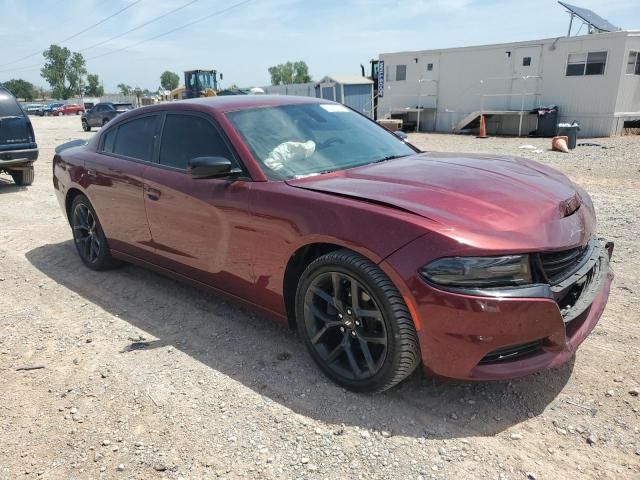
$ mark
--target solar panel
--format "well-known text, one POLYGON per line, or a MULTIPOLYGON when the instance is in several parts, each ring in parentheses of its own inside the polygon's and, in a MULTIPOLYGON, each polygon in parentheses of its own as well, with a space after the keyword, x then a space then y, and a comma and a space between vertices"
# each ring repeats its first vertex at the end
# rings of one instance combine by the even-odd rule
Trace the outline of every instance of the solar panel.
POLYGON ((583 20, 584 22, 598 30, 606 32, 618 31, 622 29, 618 27, 601 17, 591 10, 584 8, 578 7, 559 1, 557 2, 568 9, 571 14, 576 16, 583 20))

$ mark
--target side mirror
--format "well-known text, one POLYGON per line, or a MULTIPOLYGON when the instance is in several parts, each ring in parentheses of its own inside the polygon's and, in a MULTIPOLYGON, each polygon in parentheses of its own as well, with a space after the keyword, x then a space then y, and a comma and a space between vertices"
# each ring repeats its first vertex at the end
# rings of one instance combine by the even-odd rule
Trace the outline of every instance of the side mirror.
POLYGON ((404 132, 400 130, 396 130, 398 131, 394 131, 393 133, 402 140, 404 141, 408 139, 408 135, 404 132))
POLYGON ((197 157, 190 160, 188 164, 188 173, 195 179, 199 179, 225 177, 241 173, 241 169, 233 168, 231 161, 229 159, 222 157, 197 157))

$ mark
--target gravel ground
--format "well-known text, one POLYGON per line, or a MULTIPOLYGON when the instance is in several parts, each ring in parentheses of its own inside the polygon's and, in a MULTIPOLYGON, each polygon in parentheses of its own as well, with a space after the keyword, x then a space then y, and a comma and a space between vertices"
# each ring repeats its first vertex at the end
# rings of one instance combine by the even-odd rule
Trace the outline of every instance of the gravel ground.
POLYGON ((356 395, 337 387, 322 376, 307 355, 296 335, 253 313, 156 274, 131 266, 98 274, 83 267, 74 250, 70 230, 57 205, 51 185, 51 159, 55 145, 74 138, 87 138, 77 117, 32 119, 41 148, 34 186, 19 189, 4 175, 0 179, 0 478, 95 479, 313 478, 489 479, 640 478, 640 346, 640 280, 638 270, 640 199, 640 137, 593 140, 610 148, 582 147, 570 154, 548 152, 549 140, 500 138, 481 139, 446 135, 411 135, 411 140, 426 149, 511 154, 531 157, 561 170, 591 191, 599 216, 600 233, 617 242, 613 265, 617 275, 608 307, 598 327, 567 366, 509 382, 474 384, 436 381, 417 373, 399 387, 379 396, 356 395), (542 151, 519 149, 522 144, 531 144, 542 151))

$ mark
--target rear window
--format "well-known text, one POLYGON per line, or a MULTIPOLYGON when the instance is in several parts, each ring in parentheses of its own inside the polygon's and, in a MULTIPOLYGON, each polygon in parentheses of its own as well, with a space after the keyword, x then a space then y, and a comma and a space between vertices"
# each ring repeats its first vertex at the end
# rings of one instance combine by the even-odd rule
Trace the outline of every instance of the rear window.
POLYGON ((0 91, 0 117, 15 116, 23 116, 23 112, 22 110, 14 98, 14 97, 5 92, 0 91))
POLYGON ((154 146, 159 124, 159 115, 150 115, 121 124, 118 128, 113 149, 113 153, 124 156, 145 161, 152 161, 154 146))

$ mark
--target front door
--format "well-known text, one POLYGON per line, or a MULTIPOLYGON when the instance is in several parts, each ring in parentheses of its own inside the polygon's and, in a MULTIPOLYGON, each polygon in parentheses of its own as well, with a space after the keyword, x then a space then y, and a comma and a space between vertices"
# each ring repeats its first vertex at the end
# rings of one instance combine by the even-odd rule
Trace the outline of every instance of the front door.
POLYGON ((510 102, 509 108, 516 111, 523 110, 527 111, 539 106, 538 104, 541 81, 541 64, 542 46, 536 45, 522 47, 516 48, 512 55, 513 68, 513 72, 510 102))
POLYGON ((87 178, 87 193, 95 208, 111 248, 118 251, 142 258, 146 257, 153 249, 150 244, 151 236, 147 222, 143 196, 143 173, 148 164, 152 161, 159 133, 161 114, 151 114, 137 117, 108 130, 102 137, 96 153, 85 161, 85 174, 87 178))
POLYGON ((167 113, 163 126, 157 165, 151 166, 145 171, 145 191, 144 200, 158 265, 233 294, 249 298, 252 294, 252 249, 247 238, 251 235, 248 205, 251 182, 243 180, 221 179, 193 179, 187 171, 188 160, 205 156, 218 156, 237 161, 223 135, 211 118, 204 114, 186 113, 167 113))

